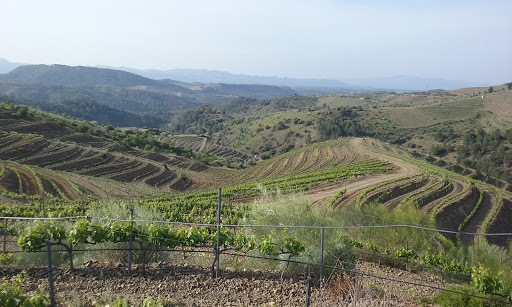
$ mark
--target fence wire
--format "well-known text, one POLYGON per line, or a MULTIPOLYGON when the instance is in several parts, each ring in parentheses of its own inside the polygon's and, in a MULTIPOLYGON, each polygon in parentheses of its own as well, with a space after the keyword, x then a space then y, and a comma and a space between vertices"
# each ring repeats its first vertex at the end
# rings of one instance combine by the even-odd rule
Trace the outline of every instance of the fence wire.
MULTIPOLYGON (((29 221, 38 220, 49 221, 53 220, 60 221, 66 221, 81 219, 120 222, 165 224, 174 225, 215 227, 219 226, 230 228, 278 228, 301 229, 335 229, 339 230, 348 229, 371 229, 394 228, 406 228, 417 229, 441 233, 445 233, 478 236, 512 236, 512 233, 475 233, 431 228, 413 225, 385 225, 363 226, 319 226, 297 225, 256 225, 248 224, 244 225, 214 224, 183 222, 155 220, 119 219, 90 216, 72 216, 70 217, 38 218, 22 217, 0 217, 0 219, 11 220, 25 220, 29 221)), ((222 255, 277 261, 324 268, 378 279, 448 292, 506 304, 512 304, 511 302, 497 299, 435 286, 382 276, 354 269, 350 269, 343 266, 335 266, 324 264, 307 262, 290 259, 282 259, 278 257, 273 257, 253 255, 233 248, 222 249, 220 253, 222 255)), ((190 248, 145 248, 141 246, 138 248, 107 248, 77 249, 72 248, 72 252, 124 251, 129 252, 140 251, 163 252, 202 253, 215 255, 216 251, 211 250, 215 245, 201 245, 190 248)), ((62 252, 69 253, 69 250, 63 249, 52 249, 51 252, 62 252)), ((160 239, 168 240, 180 243, 186 243, 175 239, 163 238, 157 237, 160 239)), ((25 253, 24 251, 18 250, 5 251, 11 253, 25 253)), ((131 235, 150 237, 149 235, 133 234, 131 235)), ((35 251, 45 253, 46 250, 35 251)), ((371 256, 381 257, 381 254, 371 256)), ((350 264, 341 260, 341 263, 350 264)))

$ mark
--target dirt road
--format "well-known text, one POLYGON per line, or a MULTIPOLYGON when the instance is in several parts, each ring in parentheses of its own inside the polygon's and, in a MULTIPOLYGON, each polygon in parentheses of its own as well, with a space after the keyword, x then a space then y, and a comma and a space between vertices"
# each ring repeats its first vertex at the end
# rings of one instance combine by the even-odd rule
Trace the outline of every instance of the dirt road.
POLYGON ((374 185, 387 181, 402 177, 414 175, 419 173, 420 169, 415 165, 394 157, 379 153, 374 152, 368 149, 364 144, 364 139, 360 138, 355 138, 347 142, 352 151, 362 156, 366 156, 370 158, 375 158, 392 163, 395 167, 395 169, 385 173, 362 177, 358 178, 355 180, 352 179, 308 195, 309 200, 314 204, 320 205, 325 204, 330 201, 330 199, 342 189, 347 189, 346 196, 339 206, 340 207, 353 204, 359 193, 363 190, 374 185))

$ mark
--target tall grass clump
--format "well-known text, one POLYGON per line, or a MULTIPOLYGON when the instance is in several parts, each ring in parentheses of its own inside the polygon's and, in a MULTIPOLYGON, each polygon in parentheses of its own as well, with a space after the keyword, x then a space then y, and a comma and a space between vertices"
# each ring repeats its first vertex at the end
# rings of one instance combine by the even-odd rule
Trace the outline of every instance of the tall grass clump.
MULTIPOLYGON (((427 213, 414 206, 407 206, 398 210, 388 210, 384 205, 374 202, 360 206, 351 206, 342 211, 335 212, 336 218, 341 225, 354 226, 372 226, 395 225, 409 225, 420 226, 430 228, 435 228, 435 223, 432 217, 427 213)), ((439 245, 435 235, 432 231, 403 227, 395 227, 391 228, 363 229, 353 229, 347 230, 350 237, 355 240, 365 243, 370 243, 389 250, 404 248, 407 244, 410 249, 418 251, 428 250, 433 248, 437 249, 439 245)))
MULTIPOLYGON (((331 226, 336 225, 335 220, 326 212, 325 208, 311 206, 309 201, 301 194, 294 194, 282 195, 278 194, 273 196, 265 196, 255 201, 249 214, 244 223, 257 225, 302 226, 331 226)), ((252 227, 244 229, 247 234, 255 237, 257 241, 271 236, 277 242, 281 242, 286 236, 294 238, 305 244, 306 251, 291 259, 302 262, 320 263, 321 255, 321 229, 315 229, 286 227, 282 228, 260 227, 252 227)), ((324 235, 324 264, 340 266, 347 268, 354 268, 354 259, 352 253, 350 240, 339 230, 326 229, 324 235)), ((257 264, 253 261, 250 265, 263 266, 267 269, 288 268, 292 273, 304 272, 305 266, 300 264, 272 261, 267 261, 257 264)), ((312 266, 312 272, 319 272, 319 266, 312 266)), ((287 255, 278 256, 284 260, 288 259, 287 255)))

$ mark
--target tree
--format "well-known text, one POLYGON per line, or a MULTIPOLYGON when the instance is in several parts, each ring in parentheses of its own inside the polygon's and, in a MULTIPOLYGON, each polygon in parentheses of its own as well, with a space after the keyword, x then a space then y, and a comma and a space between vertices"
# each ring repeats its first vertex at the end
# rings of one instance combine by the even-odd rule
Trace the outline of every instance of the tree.
POLYGON ((29 110, 28 106, 24 105, 20 105, 16 106, 16 111, 17 112, 13 113, 13 117, 14 116, 23 118, 27 116, 29 110))
POLYGON ((488 92, 488 93, 492 93, 494 91, 493 87, 489 87, 488 92))

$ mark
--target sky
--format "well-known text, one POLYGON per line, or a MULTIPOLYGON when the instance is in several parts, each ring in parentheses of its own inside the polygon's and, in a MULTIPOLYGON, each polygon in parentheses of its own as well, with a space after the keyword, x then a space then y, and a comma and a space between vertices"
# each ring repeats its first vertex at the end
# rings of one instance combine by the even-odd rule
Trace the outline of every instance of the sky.
POLYGON ((261 0, 169 1, 95 0, 79 1, 1 0, 0 19, 0 57, 13 62, 36 64, 57 64, 90 66, 101 65, 163 70, 178 68, 211 69, 243 74, 303 78, 326 78, 337 79, 381 77, 403 75, 498 84, 512 81, 512 0, 473 1, 469 0, 389 1, 368 0, 350 1, 261 0))

